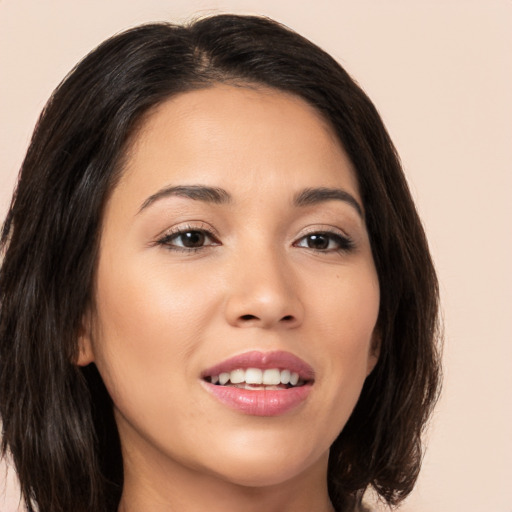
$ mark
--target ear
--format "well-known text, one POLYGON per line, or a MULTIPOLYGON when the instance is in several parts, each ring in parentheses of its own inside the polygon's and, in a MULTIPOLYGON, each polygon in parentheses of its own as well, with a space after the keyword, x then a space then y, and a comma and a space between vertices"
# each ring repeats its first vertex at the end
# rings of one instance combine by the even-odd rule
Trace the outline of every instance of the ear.
POLYGON ((367 365, 367 375, 368 377, 375 367, 378 361, 380 355, 381 345, 381 335, 378 329, 375 329, 372 335, 368 356, 367 365))
POLYGON ((92 339, 92 329, 91 314, 87 311, 83 316, 78 338, 78 354, 76 362, 76 365, 81 366, 86 366, 95 361, 92 339))

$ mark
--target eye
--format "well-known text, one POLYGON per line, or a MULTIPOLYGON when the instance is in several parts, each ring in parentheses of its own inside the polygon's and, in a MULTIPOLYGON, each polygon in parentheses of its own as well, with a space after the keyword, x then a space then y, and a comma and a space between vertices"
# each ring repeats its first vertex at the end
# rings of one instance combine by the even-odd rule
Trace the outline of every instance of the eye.
POLYGON ((218 245, 220 244, 215 238, 212 233, 204 229, 198 229, 184 228, 167 234, 157 242, 173 250, 190 251, 198 250, 209 246, 218 245))
POLYGON ((348 237, 340 235, 341 234, 330 232, 314 232, 316 233, 311 233, 299 239, 294 245, 297 247, 306 248, 322 252, 347 251, 353 249, 354 245, 352 241, 348 237))

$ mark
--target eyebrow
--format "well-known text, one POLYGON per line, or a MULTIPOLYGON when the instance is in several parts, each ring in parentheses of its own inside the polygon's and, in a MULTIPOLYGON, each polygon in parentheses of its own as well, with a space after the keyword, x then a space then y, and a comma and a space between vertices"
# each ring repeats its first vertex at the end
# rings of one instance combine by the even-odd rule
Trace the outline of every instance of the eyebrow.
MULTIPOLYGON (((182 185, 165 187, 146 199, 139 209, 139 213, 157 201, 165 198, 174 196, 187 198, 215 204, 226 204, 231 202, 232 196, 225 190, 221 188, 201 185, 182 185)), ((296 194, 293 200, 293 205, 297 207, 305 207, 332 200, 338 200, 346 203, 353 207, 362 218, 364 218, 363 209, 357 200, 349 193, 343 189, 335 188, 320 187, 316 188, 307 188, 296 194)))
POLYGON ((339 200, 347 203, 356 210, 360 217, 364 219, 363 209, 357 200, 349 193, 343 189, 320 187, 318 188, 307 188, 297 194, 294 198, 293 205, 300 207, 304 207, 332 200, 339 200))
POLYGON ((231 197, 228 192, 221 188, 198 185, 185 185, 181 186, 174 186, 166 187, 160 190, 146 199, 139 209, 139 213, 155 202, 161 199, 174 196, 182 197, 214 204, 225 204, 231 202, 231 197))

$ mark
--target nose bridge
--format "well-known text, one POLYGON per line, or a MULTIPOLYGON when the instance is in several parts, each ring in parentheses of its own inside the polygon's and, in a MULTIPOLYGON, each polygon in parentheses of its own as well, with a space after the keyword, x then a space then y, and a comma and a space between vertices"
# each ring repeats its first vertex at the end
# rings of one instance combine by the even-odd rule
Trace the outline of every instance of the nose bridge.
POLYGON ((302 322, 303 310, 298 291, 298 284, 294 276, 294 272, 284 250, 280 251, 268 244, 258 244, 257 249, 252 243, 250 249, 239 252, 234 260, 231 270, 227 311, 228 320, 231 324, 239 326, 252 326, 269 327, 280 325, 291 327, 296 326, 302 322))

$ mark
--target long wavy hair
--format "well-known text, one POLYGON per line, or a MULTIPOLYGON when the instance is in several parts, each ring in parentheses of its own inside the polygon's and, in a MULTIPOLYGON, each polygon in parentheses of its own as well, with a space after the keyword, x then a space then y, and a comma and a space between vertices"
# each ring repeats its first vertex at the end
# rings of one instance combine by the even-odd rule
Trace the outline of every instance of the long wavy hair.
POLYGON ((217 15, 182 26, 166 23, 143 25, 112 37, 84 58, 59 85, 42 112, 21 169, 18 183, 1 235, 2 266, 0 272, 0 407, 3 455, 10 451, 29 512, 111 512, 117 510, 123 483, 122 456, 110 398, 94 365, 80 369, 76 364, 82 313, 94 301, 93 280, 98 256, 100 226, 105 205, 122 172, 129 145, 148 111, 170 96, 223 83, 241 85, 260 84, 297 95, 317 109, 332 126, 355 168, 366 214, 366 222, 380 285, 381 299, 378 326, 382 341, 380 358, 374 371, 367 379, 353 414, 329 451, 328 486, 333 505, 340 511, 359 501, 364 491, 371 486, 390 505, 398 504, 414 487, 422 457, 422 432, 439 392, 438 286, 425 235, 410 194, 397 154, 377 111, 363 91, 337 62, 314 44, 272 20, 251 16, 217 15))

